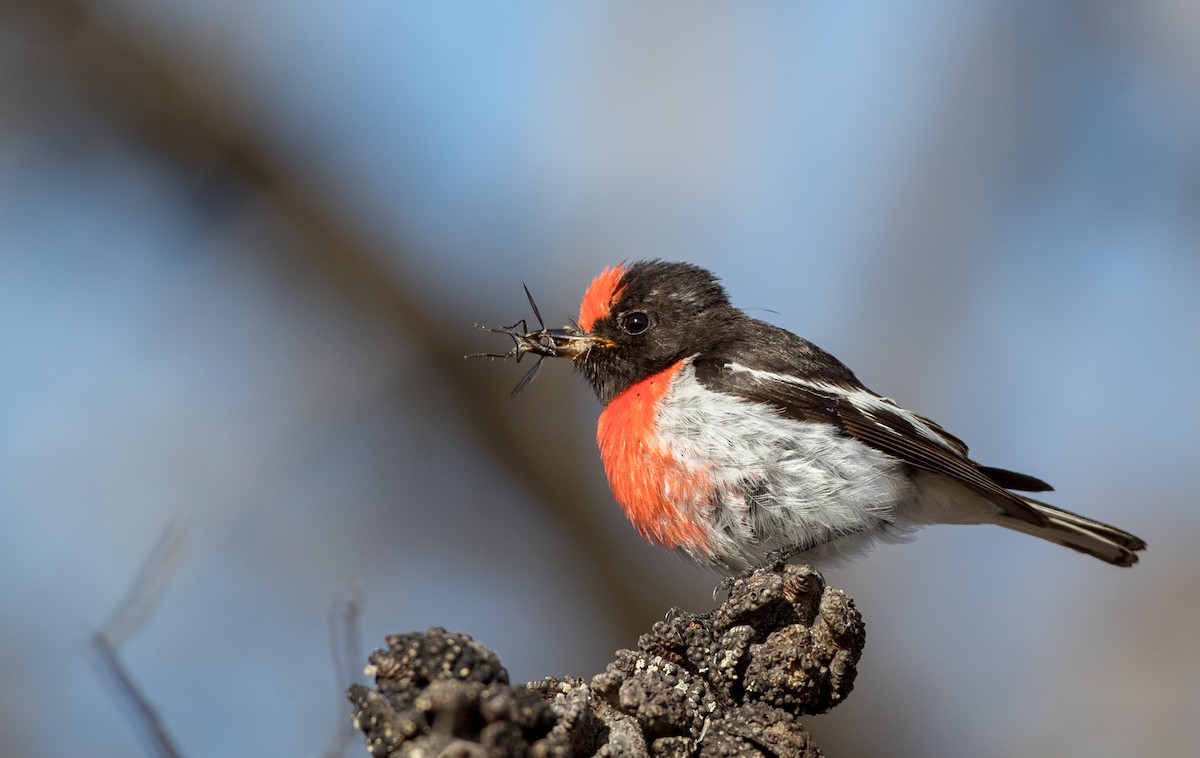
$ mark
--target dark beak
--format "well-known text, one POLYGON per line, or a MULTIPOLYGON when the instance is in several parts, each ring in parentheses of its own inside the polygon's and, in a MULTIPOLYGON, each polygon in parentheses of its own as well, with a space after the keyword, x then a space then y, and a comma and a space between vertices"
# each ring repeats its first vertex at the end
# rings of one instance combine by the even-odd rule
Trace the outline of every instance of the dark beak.
POLYGON ((518 350, 543 356, 565 358, 573 360, 584 355, 593 348, 614 346, 610 340, 585 334, 577 329, 569 327, 561 329, 541 329, 518 336, 518 350))

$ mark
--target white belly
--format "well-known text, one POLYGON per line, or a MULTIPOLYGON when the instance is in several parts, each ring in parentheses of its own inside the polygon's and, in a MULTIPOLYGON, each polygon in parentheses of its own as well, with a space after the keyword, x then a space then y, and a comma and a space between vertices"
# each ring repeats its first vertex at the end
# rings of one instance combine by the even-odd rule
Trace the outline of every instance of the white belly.
POLYGON ((713 555, 692 557, 738 571, 763 562, 769 552, 797 548, 810 551, 798 558, 807 562, 835 559, 859 551, 876 539, 901 539, 910 529, 896 522, 897 511, 913 500, 914 484, 904 465, 896 459, 839 432, 828 424, 796 422, 756 403, 703 390, 689 362, 673 379, 673 384, 656 417, 656 436, 679 462, 690 468, 706 471, 716 496, 682 505, 697 520, 708 525, 713 555))

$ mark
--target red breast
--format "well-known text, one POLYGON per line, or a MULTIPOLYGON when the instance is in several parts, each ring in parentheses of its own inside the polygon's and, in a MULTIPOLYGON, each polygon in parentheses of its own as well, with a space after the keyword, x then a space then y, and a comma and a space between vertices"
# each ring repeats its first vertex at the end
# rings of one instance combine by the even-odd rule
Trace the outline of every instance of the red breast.
POLYGON ((707 554, 707 530, 696 519, 699 514, 693 512, 695 504, 706 501, 707 478, 703 472, 685 467, 660 443, 656 428, 656 410, 658 404, 670 389, 672 380, 684 364, 680 361, 628 388, 609 403, 598 419, 597 440, 611 490, 629 519, 646 539, 667 547, 682 549, 694 554, 707 554))

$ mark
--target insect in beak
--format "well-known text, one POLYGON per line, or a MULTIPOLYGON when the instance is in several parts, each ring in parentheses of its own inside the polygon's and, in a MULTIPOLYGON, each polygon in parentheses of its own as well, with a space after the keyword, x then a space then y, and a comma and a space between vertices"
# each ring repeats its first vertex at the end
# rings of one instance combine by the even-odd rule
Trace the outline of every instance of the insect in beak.
POLYGON ((611 344, 606 340, 588 335, 573 326, 560 329, 547 329, 537 306, 527 286, 523 285, 529 303, 540 328, 531 331, 523 318, 510 326, 496 328, 475 324, 477 328, 494 333, 506 334, 513 339, 513 347, 505 354, 479 353, 468 354, 465 358, 482 357, 505 359, 512 358, 518 363, 527 352, 540 356, 538 362, 527 372, 510 393, 510 399, 521 393, 536 377, 546 356, 574 359, 582 355, 595 346, 611 344))

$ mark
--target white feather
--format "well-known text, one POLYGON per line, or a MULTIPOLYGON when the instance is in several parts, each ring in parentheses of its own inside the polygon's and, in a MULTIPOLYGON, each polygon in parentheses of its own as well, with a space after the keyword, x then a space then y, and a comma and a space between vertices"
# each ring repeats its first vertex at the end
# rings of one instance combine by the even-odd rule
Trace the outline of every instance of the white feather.
POLYGON ((917 495, 914 484, 900 461, 840 432, 833 425, 786 419, 767 406, 703 388, 689 359, 675 377, 656 414, 657 439, 686 467, 706 472, 716 496, 680 505, 699 523, 708 526, 711 555, 692 555, 695 559, 738 571, 762 563, 770 552, 813 547, 802 556, 805 561, 838 558, 862 550, 877 538, 892 541, 905 538, 912 527, 896 518, 917 495))
MULTIPOLYGON (((731 370, 747 373, 765 382, 785 382, 813 389, 823 393, 839 395, 845 398, 868 417, 874 418, 879 410, 901 418, 907 422, 919 433, 936 444, 948 450, 955 451, 955 446, 918 415, 899 406, 889 399, 863 389, 850 389, 834 384, 807 381, 798 377, 751 368, 735 362, 728 365, 731 370)), ((882 422, 876 421, 879 425, 883 426, 882 422)))

